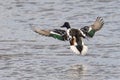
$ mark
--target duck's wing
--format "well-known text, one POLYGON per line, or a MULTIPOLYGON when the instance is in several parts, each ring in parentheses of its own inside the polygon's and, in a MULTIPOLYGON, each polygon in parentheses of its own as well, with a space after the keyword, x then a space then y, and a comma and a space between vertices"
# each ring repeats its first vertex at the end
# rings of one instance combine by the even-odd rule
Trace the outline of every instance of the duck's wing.
POLYGON ((104 23, 103 18, 101 17, 97 17, 95 21, 92 25, 88 26, 86 26, 82 28, 81 29, 84 34, 87 34, 85 35, 92 38, 97 31, 98 31, 103 27, 104 23))
POLYGON ((94 23, 91 25, 92 29, 94 29, 96 31, 100 30, 103 26, 104 24, 103 18, 101 17, 97 17, 94 23))
POLYGON ((65 30, 57 29, 50 30, 46 30, 38 28, 35 28, 34 26, 33 31, 41 35, 55 38, 55 39, 62 40, 62 41, 67 40, 67 34, 65 30))
POLYGON ((50 36, 59 40, 66 41, 64 40, 68 40, 67 36, 68 38, 67 33, 65 30, 58 29, 54 29, 50 31, 50 36))
POLYGON ((41 35, 46 36, 50 36, 50 32, 52 32, 50 30, 46 30, 34 27, 35 28, 32 28, 33 31, 41 35))

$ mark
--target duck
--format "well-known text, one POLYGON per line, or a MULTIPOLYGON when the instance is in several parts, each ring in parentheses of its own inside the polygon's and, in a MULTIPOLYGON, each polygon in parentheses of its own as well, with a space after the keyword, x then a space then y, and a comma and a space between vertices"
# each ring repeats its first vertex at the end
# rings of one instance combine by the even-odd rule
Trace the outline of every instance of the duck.
POLYGON ((96 32, 100 30, 101 30, 102 26, 103 28, 104 22, 104 21, 102 17, 97 17, 93 24, 88 26, 85 26, 79 29, 71 28, 70 23, 68 22, 63 22, 65 23, 61 26, 59 27, 63 28, 67 28, 67 30, 63 29, 57 29, 47 30, 35 28, 34 27, 33 31, 41 35, 55 38, 56 39, 63 41, 69 41, 70 45, 70 49, 75 53, 77 54, 86 55, 86 54, 88 50, 88 48, 85 44, 83 40, 84 39, 89 38, 93 38, 96 32))
POLYGON ((83 39, 83 37, 84 39, 86 35, 79 29, 71 28, 70 24, 68 23, 70 22, 66 22, 61 26, 62 28, 66 27, 67 28, 67 32, 66 30, 68 38, 70 45, 70 49, 77 54, 85 55, 86 54, 88 49, 86 45, 84 44, 83 39))

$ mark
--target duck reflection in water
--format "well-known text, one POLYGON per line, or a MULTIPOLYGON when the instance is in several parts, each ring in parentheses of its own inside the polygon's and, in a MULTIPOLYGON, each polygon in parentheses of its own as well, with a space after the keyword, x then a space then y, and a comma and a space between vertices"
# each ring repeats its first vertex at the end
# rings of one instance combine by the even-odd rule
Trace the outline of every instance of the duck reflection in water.
POLYGON ((78 65, 74 65, 70 67, 72 68, 66 71, 68 75, 67 76, 73 79, 80 78, 81 78, 86 74, 87 70, 87 66, 86 66, 82 64, 76 64, 78 65))

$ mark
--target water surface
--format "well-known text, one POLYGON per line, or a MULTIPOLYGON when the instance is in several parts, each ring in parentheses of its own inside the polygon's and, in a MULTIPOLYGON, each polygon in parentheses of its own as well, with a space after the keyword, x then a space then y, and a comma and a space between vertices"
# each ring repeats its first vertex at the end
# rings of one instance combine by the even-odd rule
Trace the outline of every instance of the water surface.
POLYGON ((119 19, 120 11, 119 7, 120 3, 120 0, 33 0, 35 1, 27 0, 1 0, 0 3, 0 59, 0 80, 64 80, 116 80, 120 79, 120 42, 119 43, 120 37, 120 27, 119 29, 120 21, 120 17, 119 19), (75 28, 80 28, 87 25, 91 25, 97 16, 101 16, 104 18, 105 24, 102 30, 96 33, 94 38, 85 41, 89 48, 89 50, 86 56, 82 56, 74 54, 69 48, 69 43, 38 35, 31 30, 31 25, 42 28, 47 29, 51 29, 58 28, 66 21, 70 22, 71 26, 75 28))

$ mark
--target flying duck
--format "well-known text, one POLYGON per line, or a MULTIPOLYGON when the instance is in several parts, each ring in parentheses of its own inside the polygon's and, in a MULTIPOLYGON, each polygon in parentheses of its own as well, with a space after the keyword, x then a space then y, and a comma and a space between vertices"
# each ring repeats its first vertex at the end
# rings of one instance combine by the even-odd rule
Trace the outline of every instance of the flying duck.
POLYGON ((69 23, 67 22, 66 21, 63 25, 64 26, 60 26, 63 28, 64 27, 68 28, 67 29, 66 33, 67 31, 67 36, 70 43, 70 46, 71 50, 77 54, 85 55, 86 54, 88 49, 86 45, 84 44, 83 39, 84 38, 87 36, 83 33, 84 32, 79 29, 77 29, 71 28, 69 23))
POLYGON ((83 28, 79 29, 71 28, 71 27, 69 23, 70 22, 66 22, 60 27, 65 28, 63 27, 67 28, 67 30, 59 29, 47 30, 35 28, 33 29, 35 32, 40 34, 41 35, 42 35, 55 38, 56 39, 63 41, 69 41, 71 50, 77 54, 85 55, 87 53, 88 49, 86 45, 84 44, 83 39, 86 39, 86 37, 92 38, 97 31, 98 31, 103 27, 104 23, 103 19, 101 17, 97 17, 95 21, 92 25, 88 26, 84 26, 83 28))

